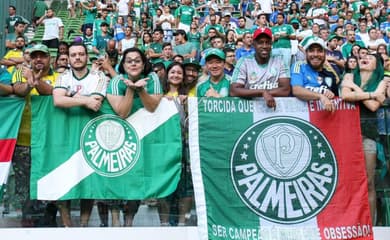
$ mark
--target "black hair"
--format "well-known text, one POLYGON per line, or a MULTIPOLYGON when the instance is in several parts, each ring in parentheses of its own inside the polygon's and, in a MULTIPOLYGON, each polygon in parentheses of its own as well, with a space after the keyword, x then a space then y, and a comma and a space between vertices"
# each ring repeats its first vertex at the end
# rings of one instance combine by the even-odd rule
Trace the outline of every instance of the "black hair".
POLYGON ((180 66, 183 72, 183 80, 178 89, 178 94, 181 95, 186 95, 187 93, 184 83, 185 77, 186 79, 185 69, 182 63, 177 62, 173 62, 167 67, 166 72, 165 80, 163 82, 163 90, 164 94, 168 93, 169 91, 169 87, 168 74, 171 69, 176 66, 180 66))
POLYGON ((122 55, 123 56, 120 62, 118 70, 120 74, 126 74, 126 73, 123 66, 126 58, 126 55, 131 52, 137 52, 141 57, 142 61, 144 65, 142 73, 145 75, 149 74, 152 70, 152 66, 150 62, 147 58, 144 52, 142 52, 139 48, 135 47, 133 47, 125 50, 122 55))

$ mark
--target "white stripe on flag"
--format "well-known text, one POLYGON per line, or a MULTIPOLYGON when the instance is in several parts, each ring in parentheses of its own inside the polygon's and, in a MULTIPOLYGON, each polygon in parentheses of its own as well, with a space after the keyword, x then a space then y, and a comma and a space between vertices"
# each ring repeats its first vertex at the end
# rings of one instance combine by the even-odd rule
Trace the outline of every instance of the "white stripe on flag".
POLYGON ((6 184, 8 177, 11 163, 10 161, 8 162, 0 162, 0 185, 5 184, 6 184))
MULTIPOLYGON (((94 170, 85 162, 80 149, 67 161, 62 164, 47 175, 38 180, 37 185, 37 198, 41 200, 55 200, 59 199, 63 196, 82 180, 94 172, 94 170)), ((178 112, 176 107, 173 102, 163 98, 154 113, 149 112, 144 109, 140 109, 130 117, 126 119, 135 129, 138 135, 140 140, 163 124, 178 112)))
POLYGON ((189 146, 191 155, 190 157, 191 165, 190 163, 193 182, 194 192, 196 192, 195 197, 196 206, 197 214, 198 226, 207 226, 205 227, 199 227, 199 239, 203 240, 207 240, 208 238, 206 206, 205 193, 203 180, 202 176, 199 147, 198 109, 198 98, 190 97, 188 101, 189 107, 189 142, 189 146))
MULTIPOLYGON (((308 102, 299 100, 295 98, 275 98, 277 108, 274 110, 267 107, 263 99, 261 98, 254 102, 253 122, 256 122, 265 118, 279 116, 293 116, 310 122, 309 113, 308 102)), ((280 224, 272 222, 260 217, 259 220, 259 227, 262 233, 266 235, 269 232, 275 234, 275 230, 278 230, 279 233, 284 231, 288 232, 292 230, 294 231, 294 236, 300 235, 302 240, 304 238, 313 240, 317 239, 321 239, 318 234, 314 236, 312 235, 314 227, 316 231, 318 227, 317 219, 314 217, 307 221, 301 223, 288 225, 284 224, 280 224), (302 232, 297 233, 298 229, 302 232)), ((291 239, 296 239, 291 236, 290 233, 291 239)))

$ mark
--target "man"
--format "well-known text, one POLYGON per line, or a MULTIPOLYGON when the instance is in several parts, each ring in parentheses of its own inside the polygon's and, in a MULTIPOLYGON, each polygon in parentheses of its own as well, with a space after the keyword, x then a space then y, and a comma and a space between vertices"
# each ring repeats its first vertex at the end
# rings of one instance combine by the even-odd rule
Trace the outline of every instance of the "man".
POLYGON ((103 22, 107 24, 108 28, 107 30, 111 35, 110 23, 108 15, 108 10, 106 9, 102 9, 100 16, 100 18, 96 18, 93 23, 93 34, 94 38, 95 38, 100 35, 101 35, 102 28, 101 27, 103 22))
POLYGON ((250 29, 246 28, 246 18, 242 16, 238 18, 238 26, 235 30, 237 38, 242 38, 244 33, 249 32, 249 33, 253 33, 254 32, 250 29))
MULTIPOLYGON (((69 48, 69 61, 71 69, 65 71, 57 80, 53 93, 53 99, 55 107, 67 108, 78 107, 78 106, 87 108, 95 112, 99 110, 106 93, 107 80, 103 72, 97 71, 91 71, 87 68, 88 58, 87 48, 83 44, 77 43, 73 43, 69 48)), ((82 199, 80 203, 80 225, 84 227, 88 226, 89 220, 93 205, 93 200, 87 199, 82 199)), ((70 212, 70 201, 66 201, 59 204, 62 221, 64 226, 68 227, 72 226, 70 212)))
POLYGON ((25 24, 24 22, 17 21, 14 26, 14 32, 12 33, 7 34, 6 39, 5 45, 8 51, 9 50, 16 48, 16 38, 20 36, 24 37, 26 44, 27 42, 27 38, 24 36, 25 24))
POLYGON ((233 49, 229 48, 225 48, 224 51, 226 57, 225 61, 224 72, 225 74, 231 77, 233 74, 233 73, 235 66, 236 61, 235 58, 235 51, 233 49))
POLYGON ((355 32, 352 30, 347 30, 346 33, 346 41, 341 47, 341 51, 345 60, 351 54, 352 46, 355 45, 355 44, 360 46, 361 47, 365 47, 365 44, 361 41, 356 40, 355 36, 355 32))
POLYGON ((292 65, 291 70, 291 83, 293 95, 298 98, 304 100, 319 100, 322 104, 325 110, 330 111, 335 111, 335 106, 332 100, 334 97, 338 95, 338 85, 340 81, 337 74, 326 60, 325 42, 320 38, 313 36, 308 40, 304 46, 304 49, 306 53, 306 62, 298 62, 292 65))
POLYGON ((309 26, 308 21, 306 17, 301 17, 300 22, 300 24, 301 26, 296 35, 298 37, 296 37, 298 41, 302 41, 304 38, 309 36, 312 35, 312 31, 309 26))
POLYGON ((118 49, 121 56, 122 54, 126 49, 136 46, 137 42, 137 38, 135 34, 134 35, 132 29, 134 28, 131 26, 127 26, 125 29, 125 38, 122 39, 118 44, 118 49))
POLYGON ((326 59, 330 64, 338 75, 341 76, 345 65, 345 61, 343 57, 341 51, 337 50, 338 46, 338 42, 342 39, 338 36, 334 34, 333 34, 328 37, 328 48, 326 51, 326 59))
POLYGON ((164 43, 162 49, 162 55, 161 60, 162 58, 162 63, 164 64, 164 68, 167 69, 168 67, 172 62, 172 58, 174 54, 173 53, 172 45, 169 41, 169 43, 164 43))
POLYGON ((50 203, 46 205, 45 210, 40 210, 44 204, 42 201, 30 200, 30 179, 31 157, 31 146, 30 142, 31 134, 31 100, 30 96, 35 95, 51 95, 58 73, 53 72, 50 66, 50 54, 46 45, 38 44, 30 48, 31 64, 31 69, 25 65, 20 69, 16 70, 12 77, 15 94, 20 97, 24 97, 26 101, 26 106, 23 113, 17 141, 12 161, 15 172, 15 183, 16 187, 15 194, 22 207, 22 216, 21 223, 23 227, 28 227, 41 225, 43 219, 46 223, 45 226, 56 226, 56 215, 57 209, 50 203), (53 211, 48 211, 48 209, 53 209, 53 211))
POLYGON ((326 42, 328 38, 330 33, 328 28, 326 27, 322 27, 321 29, 320 27, 319 36, 319 37, 325 41, 326 42))
POLYGON ((291 64, 291 41, 289 40, 295 40, 296 38, 295 32, 291 25, 283 23, 285 22, 285 17, 283 13, 279 13, 278 15, 277 13, 277 19, 276 23, 277 24, 272 27, 272 33, 274 38, 273 47, 273 54, 283 56, 283 61, 286 66, 290 66, 291 64))
POLYGON ((263 28, 268 27, 269 23, 268 25, 267 15, 265 13, 261 13, 257 16, 256 20, 251 29, 253 33, 257 28, 263 28))
POLYGON ((219 34, 223 34, 225 33, 224 28, 222 25, 216 23, 217 19, 217 15, 211 15, 209 16, 210 20, 210 24, 208 24, 205 28, 205 33, 208 33, 211 28, 213 28, 219 32, 219 34))
POLYGON ((153 41, 150 46, 150 48, 148 52, 148 55, 152 63, 156 63, 162 55, 162 47, 163 43, 164 31, 160 28, 156 28, 158 29, 155 29, 152 36, 153 40, 153 41))
POLYGON ((377 48, 380 44, 386 44, 385 40, 382 38, 378 37, 378 31, 376 28, 372 27, 373 28, 370 28, 368 32, 369 38, 366 42, 364 42, 367 47, 368 48, 370 52, 376 52, 377 48))
POLYGON ((184 84, 185 86, 188 90, 188 96, 191 97, 195 97, 196 95, 196 86, 198 82, 199 74, 200 69, 201 71, 201 67, 200 65, 196 60, 192 59, 186 59, 183 63, 186 76, 186 78, 184 80, 184 84))
POLYGON ((197 50, 193 44, 187 41, 187 36, 184 30, 179 29, 174 33, 176 46, 173 49, 173 55, 181 54, 184 58, 185 59, 191 58, 195 58, 197 51, 197 50))
POLYGON ((12 75, 15 70, 15 66, 16 67, 24 62, 23 55, 23 50, 25 46, 25 38, 22 36, 20 36, 16 38, 15 43, 15 48, 8 51, 3 58, 3 59, 0 60, 0 64, 5 66, 7 67, 7 71, 12 75))
POLYGON ((184 32, 189 32, 190 30, 190 26, 193 19, 197 14, 196 10, 192 5, 192 1, 190 0, 184 0, 184 4, 179 6, 180 7, 176 9, 175 13, 176 21, 176 25, 178 29, 181 29, 186 31, 184 32))
POLYGON ((226 58, 224 52, 220 49, 213 48, 206 52, 205 56, 206 62, 206 67, 208 71, 208 78, 197 86, 197 97, 213 97, 217 98, 222 97, 227 97, 229 94, 229 87, 231 79, 224 74, 224 66, 226 58))
POLYGON ((34 3, 32 17, 33 15, 32 22, 32 23, 35 28, 37 20, 39 20, 45 13, 48 9, 48 7, 45 1, 43 0, 36 0, 34 3))
POLYGON ((101 34, 96 36, 93 40, 92 47, 92 51, 96 54, 104 55, 105 50, 108 42, 112 37, 109 33, 109 27, 108 23, 104 22, 102 22, 100 26, 101 30, 101 34))
POLYGON ((361 18, 359 21, 359 28, 355 31, 356 35, 356 39, 363 41, 366 45, 369 39, 369 34, 367 28, 367 22, 365 18, 361 18))
POLYGON ((10 5, 8 10, 9 14, 5 21, 6 22, 5 33, 7 34, 12 33, 15 31, 14 28, 15 23, 19 21, 19 22, 23 22, 27 24, 30 23, 24 17, 17 15, 16 14, 16 7, 12 5, 10 5))
POLYGON ((268 107, 275 108, 276 104, 274 97, 287 97, 290 93, 290 81, 289 77, 288 66, 284 65, 283 60, 281 56, 271 54, 272 46, 272 31, 268 28, 259 28, 254 32, 253 39, 255 51, 254 56, 240 59, 235 68, 232 79, 233 79, 230 90, 230 96, 235 96, 248 98, 259 97, 263 97, 268 107))
POLYGON ((253 55, 255 53, 255 49, 252 44, 253 44, 253 38, 251 33, 244 33, 243 36, 243 45, 242 47, 237 49, 236 52, 236 60, 238 61, 240 58, 253 55))
POLYGON ((313 7, 309 9, 306 16, 308 19, 313 21, 313 23, 319 24, 322 28, 322 26, 326 26, 328 18, 327 12, 329 11, 324 7, 321 5, 323 5, 322 0, 314 0, 312 4, 313 7))
POLYGON ((54 10, 50 8, 46 11, 46 15, 44 15, 37 21, 37 25, 44 24, 44 34, 42 39, 42 43, 48 47, 51 48, 58 48, 59 42, 60 41, 62 41, 64 32, 64 26, 61 19, 56 17, 55 18, 54 10))
POLYGON ((83 43, 87 48, 89 52, 92 51, 93 51, 93 40, 94 40, 93 36, 93 32, 92 27, 89 26, 85 28, 85 33, 82 38, 82 41, 83 43))

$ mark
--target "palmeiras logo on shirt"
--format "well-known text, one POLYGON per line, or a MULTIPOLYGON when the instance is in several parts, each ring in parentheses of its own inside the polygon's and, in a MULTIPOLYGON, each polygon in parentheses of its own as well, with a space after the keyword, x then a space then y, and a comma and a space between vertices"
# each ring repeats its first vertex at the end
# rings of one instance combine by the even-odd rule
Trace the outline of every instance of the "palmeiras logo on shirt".
POLYGON ((302 222, 316 216, 327 205, 334 194, 337 182, 337 165, 335 156, 330 144, 321 131, 307 121, 291 117, 271 117, 255 123, 246 130, 236 141, 231 157, 231 176, 235 190, 243 202, 256 214, 270 221, 279 223, 290 224, 302 222))
POLYGON ((114 115, 102 115, 91 120, 83 129, 80 140, 80 145, 84 158, 88 164, 97 174, 108 177, 116 177, 124 174, 134 167, 139 157, 141 150, 141 144, 138 136, 131 124, 120 118, 114 115))

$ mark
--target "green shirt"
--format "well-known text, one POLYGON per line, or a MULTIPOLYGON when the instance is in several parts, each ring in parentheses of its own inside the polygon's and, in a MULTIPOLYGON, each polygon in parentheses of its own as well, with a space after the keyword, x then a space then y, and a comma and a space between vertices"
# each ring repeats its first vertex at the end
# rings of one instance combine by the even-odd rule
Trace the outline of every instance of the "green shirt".
POLYGON ((206 93, 210 88, 212 86, 214 90, 218 92, 222 97, 226 97, 229 96, 229 91, 231 80, 231 78, 227 75, 225 74, 223 78, 217 83, 215 83, 211 82, 210 77, 205 81, 197 85, 197 97, 202 97, 206 96, 206 93))
POLYGON ((42 17, 45 13, 45 12, 48 8, 47 3, 46 5, 45 1, 41 0, 38 0, 34 2, 34 7, 33 5, 34 13, 34 17, 42 17))
POLYGON ((190 25, 193 19, 193 17, 197 15, 197 13, 194 7, 186 5, 182 5, 176 10, 175 15, 176 18, 180 18, 180 22, 187 25, 190 25))
MULTIPOLYGON (((107 94, 118 96, 124 96, 126 92, 127 87, 121 78, 128 78, 127 74, 119 74, 110 80, 107 90, 107 94)), ((152 72, 147 75, 149 79, 145 88, 147 93, 151 95, 157 94, 161 94, 163 93, 161 84, 158 77, 156 73, 152 72)), ((143 107, 142 101, 136 91, 134 94, 134 99, 133 106, 131 112, 132 113, 143 107)), ((105 113, 115 113, 111 106, 108 103, 105 107, 103 103, 102 111, 105 113)), ((145 76, 141 74, 140 79, 145 78, 145 76)))
POLYGON ((201 36, 200 32, 192 33, 191 31, 187 33, 188 42, 192 43, 196 48, 200 50, 201 40, 201 36))
POLYGON ((287 34, 287 35, 278 39, 274 41, 273 46, 273 48, 291 48, 291 44, 289 36, 294 35, 295 35, 295 32, 291 25, 287 24, 282 24, 284 25, 276 25, 273 27, 272 28, 272 33, 274 36, 278 34, 287 34))
POLYGON ((210 28, 214 28, 215 29, 219 32, 223 34, 225 33, 225 31, 222 25, 218 24, 214 24, 216 25, 207 25, 205 29, 205 34, 207 34, 210 28))
MULTIPOLYGON (((161 43, 157 43, 153 42, 152 44, 151 42, 150 49, 151 49, 155 52, 153 53, 162 53, 162 45, 161 43)), ((154 63, 158 62, 159 58, 153 58, 152 57, 151 62, 154 63)))
POLYGON ((83 11, 85 16, 84 23, 85 24, 87 24, 94 23, 96 16, 97 12, 97 8, 95 6, 93 9, 89 10, 86 9, 83 11))
POLYGON ((185 42, 187 43, 176 45, 173 50, 173 51, 175 54, 179 54, 183 56, 187 54, 189 54, 196 50, 195 46, 191 43, 189 42, 185 42))

